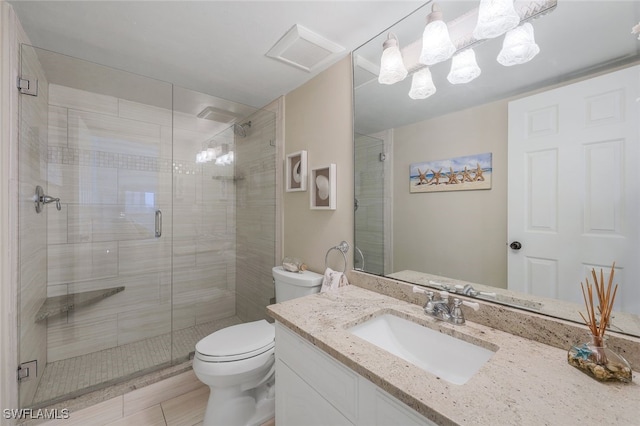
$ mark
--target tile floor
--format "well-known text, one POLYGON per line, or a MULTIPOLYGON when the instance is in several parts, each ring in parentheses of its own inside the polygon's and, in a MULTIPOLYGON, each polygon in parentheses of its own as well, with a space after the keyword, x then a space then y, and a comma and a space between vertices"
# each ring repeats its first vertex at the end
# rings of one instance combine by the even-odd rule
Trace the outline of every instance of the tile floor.
MULTIPOLYGON (((203 425, 204 414, 209 393, 209 388, 205 386, 200 387, 200 388, 165 401, 141 411, 113 422, 105 424, 107 426, 188 426, 203 425)), ((275 420, 271 420, 261 426, 275 426, 275 420)))
MULTIPOLYGON (((50 363, 46 366, 32 405, 45 405, 63 399, 71 398, 136 375, 151 371, 159 365, 168 364, 171 357, 169 350, 171 339, 170 333, 160 336, 76 357, 50 363)), ((173 333, 173 358, 175 362, 180 362, 188 359, 189 353, 194 351, 197 341, 216 330, 235 324, 242 323, 238 317, 234 316, 197 325, 173 333)))
POLYGON ((185 426, 202 425, 204 414, 209 393, 209 388, 206 386, 201 386, 200 388, 157 404, 131 415, 107 424, 109 426, 185 426))
MULTIPOLYGON (((209 388, 201 383, 196 377, 192 370, 180 374, 110 399, 104 400, 79 410, 70 409, 70 418, 45 421, 28 421, 19 426, 175 426, 189 426, 202 425, 209 394, 209 388)), ((275 426, 274 418, 260 426, 275 426)))

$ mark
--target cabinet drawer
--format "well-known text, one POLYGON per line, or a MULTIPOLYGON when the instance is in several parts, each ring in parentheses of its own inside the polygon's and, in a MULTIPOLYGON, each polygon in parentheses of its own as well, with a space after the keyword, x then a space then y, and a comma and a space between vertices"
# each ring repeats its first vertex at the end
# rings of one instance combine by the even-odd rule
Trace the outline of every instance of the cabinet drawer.
POLYGON ((308 383, 312 384, 319 394, 335 407, 350 421, 355 423, 357 419, 358 381, 358 375, 323 353, 311 344, 282 325, 276 322, 276 357, 286 364, 304 380, 308 383))

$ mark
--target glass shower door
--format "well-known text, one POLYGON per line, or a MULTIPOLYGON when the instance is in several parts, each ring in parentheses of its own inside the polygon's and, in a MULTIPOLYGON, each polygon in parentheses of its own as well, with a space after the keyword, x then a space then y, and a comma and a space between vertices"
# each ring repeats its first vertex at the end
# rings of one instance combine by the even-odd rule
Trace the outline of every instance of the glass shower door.
POLYGON ((220 328, 262 318, 273 292, 271 274, 275 241, 275 119, 273 113, 190 90, 174 86, 174 144, 173 195, 174 199, 173 290, 173 353, 175 362, 185 361, 194 350, 197 341, 220 328))
POLYGON ((356 134, 354 140, 356 164, 355 175, 355 212, 354 216, 355 224, 354 268, 380 275, 385 273, 385 247, 384 218, 385 196, 384 192, 385 182, 385 161, 384 140, 369 136, 356 134))
POLYGON ((29 370, 29 376, 19 381, 21 407, 35 406, 83 393, 88 389, 148 371, 171 361, 171 324, 172 168, 172 86, 166 83, 102 66, 29 46, 22 46, 21 74, 37 92, 20 95, 19 204, 19 359, 29 370), (37 185, 48 197, 37 214, 34 201, 37 185))

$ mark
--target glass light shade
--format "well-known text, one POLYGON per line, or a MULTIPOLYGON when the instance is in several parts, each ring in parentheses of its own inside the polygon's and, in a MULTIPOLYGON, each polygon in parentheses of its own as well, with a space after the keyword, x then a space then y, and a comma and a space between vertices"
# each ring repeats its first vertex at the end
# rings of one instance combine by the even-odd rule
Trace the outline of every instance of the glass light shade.
POLYGON ((414 73, 412 77, 412 83, 411 88, 409 92, 409 97, 413 99, 423 99, 427 98, 432 95, 436 92, 436 88, 433 82, 431 73, 428 67, 424 67, 424 68, 414 73))
POLYGON ((206 151, 206 161, 211 161, 215 159, 216 157, 214 148, 208 148, 206 151))
POLYGON ((380 84, 393 84, 402 80, 406 77, 408 73, 403 61, 397 40, 394 35, 390 34, 383 45, 383 51, 381 59, 381 63, 380 72, 378 80, 380 84))
POLYGON ((513 0, 481 0, 479 7, 477 24, 473 32, 473 37, 477 40, 493 38, 497 37, 518 26, 520 18, 515 9, 513 0))
POLYGON ((474 49, 467 49, 460 53, 455 55, 452 59, 451 69, 447 77, 448 81, 453 84, 462 84, 467 83, 475 79, 481 74, 481 70, 477 64, 474 49))
POLYGON ((535 43, 533 26, 529 23, 523 25, 508 32, 505 36, 502 49, 497 57, 497 61, 504 66, 509 66, 526 63, 532 59, 538 54, 540 50, 539 46, 535 43))
POLYGON ((457 49, 451 40, 446 23, 441 20, 434 20, 426 25, 423 35, 423 42, 419 62, 429 66, 446 60, 450 58, 457 49))

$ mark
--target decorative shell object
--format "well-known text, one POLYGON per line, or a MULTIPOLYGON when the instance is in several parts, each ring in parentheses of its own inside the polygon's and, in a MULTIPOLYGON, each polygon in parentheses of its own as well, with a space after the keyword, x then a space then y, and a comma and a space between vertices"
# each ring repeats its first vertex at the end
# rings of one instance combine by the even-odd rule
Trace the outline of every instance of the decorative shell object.
POLYGON ((319 174, 316 178, 317 192, 318 197, 322 200, 326 200, 329 196, 329 180, 326 176, 320 175, 319 174))
POLYGON ((294 257, 285 257, 282 262, 282 266, 285 271, 292 272, 297 272, 302 273, 308 267, 298 259, 294 257))
POLYGON ((627 383, 632 382, 632 371, 628 362, 621 356, 604 345, 604 343, 598 343, 594 338, 592 341, 571 347, 568 353, 568 363, 596 379, 600 381, 617 381, 627 383))

